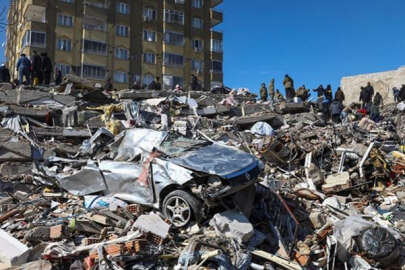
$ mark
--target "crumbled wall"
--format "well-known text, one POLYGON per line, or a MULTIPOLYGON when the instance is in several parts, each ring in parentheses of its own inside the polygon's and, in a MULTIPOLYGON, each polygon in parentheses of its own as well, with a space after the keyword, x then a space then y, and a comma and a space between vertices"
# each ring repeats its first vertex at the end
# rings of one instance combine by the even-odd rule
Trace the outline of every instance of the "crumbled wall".
POLYGON ((347 77, 343 77, 341 81, 341 86, 346 98, 344 103, 349 104, 353 102, 358 102, 361 89, 360 86, 366 86, 369 81, 374 88, 376 92, 380 92, 384 100, 384 104, 390 103, 394 101, 393 98, 392 88, 396 87, 400 88, 402 84, 405 84, 405 65, 396 70, 384 72, 358 75, 347 77))

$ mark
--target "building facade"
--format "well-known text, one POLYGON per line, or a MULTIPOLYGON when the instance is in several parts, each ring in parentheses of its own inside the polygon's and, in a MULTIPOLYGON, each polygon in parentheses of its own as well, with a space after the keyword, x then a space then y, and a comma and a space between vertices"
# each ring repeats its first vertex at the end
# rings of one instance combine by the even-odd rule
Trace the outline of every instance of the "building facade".
POLYGON ((159 77, 164 89, 170 89, 179 84, 186 88, 190 86, 192 74, 196 75, 205 89, 223 83, 223 32, 214 30, 223 20, 223 13, 215 9, 223 0, 10 0, 8 22, 6 56, 13 78, 17 77, 15 65, 21 52, 31 57, 33 51, 47 52, 56 67, 62 70, 64 74, 71 73, 87 78, 103 81, 111 77, 115 88, 120 89, 128 88, 136 79, 147 85, 156 77, 159 77))

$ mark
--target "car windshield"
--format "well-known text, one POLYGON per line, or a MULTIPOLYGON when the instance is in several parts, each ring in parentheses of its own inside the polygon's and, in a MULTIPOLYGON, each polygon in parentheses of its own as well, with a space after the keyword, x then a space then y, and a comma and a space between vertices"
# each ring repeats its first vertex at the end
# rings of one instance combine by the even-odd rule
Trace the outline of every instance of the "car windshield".
POLYGON ((169 156, 173 157, 178 156, 184 153, 184 152, 192 150, 192 149, 211 144, 212 143, 204 140, 195 140, 180 136, 173 134, 169 134, 163 143, 160 145, 159 150, 169 156))

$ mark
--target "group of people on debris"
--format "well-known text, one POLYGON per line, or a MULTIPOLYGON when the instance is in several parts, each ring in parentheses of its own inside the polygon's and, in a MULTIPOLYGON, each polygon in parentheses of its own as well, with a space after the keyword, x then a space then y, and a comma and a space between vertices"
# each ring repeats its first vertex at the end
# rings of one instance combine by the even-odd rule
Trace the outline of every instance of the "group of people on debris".
MULTIPOLYGON (((325 89, 322 84, 318 88, 311 90, 317 94, 317 100, 314 104, 318 105, 319 110, 323 115, 326 121, 330 118, 336 123, 347 120, 348 113, 355 110, 355 115, 360 117, 369 116, 370 119, 376 122, 380 121, 380 108, 383 104, 383 96, 378 92, 375 93, 374 89, 370 82, 365 87, 361 87, 359 101, 361 105, 358 109, 354 104, 346 108, 343 104, 345 96, 340 86, 336 91, 334 97, 331 85, 327 85, 325 89)), ((265 83, 262 83, 260 91, 260 101, 265 102, 270 101, 271 104, 284 101, 291 102, 297 102, 296 97, 299 101, 306 102, 311 95, 309 90, 304 85, 295 90, 293 79, 287 74, 284 78, 283 83, 285 90, 285 97, 280 93, 279 89, 275 89, 275 79, 272 79, 267 90, 265 83)), ((401 89, 393 88, 394 96, 396 102, 405 101, 405 85, 402 85, 401 89)))
MULTIPOLYGON (((53 67, 52 62, 46 52, 41 53, 40 55, 34 50, 30 60, 23 52, 20 56, 17 63, 16 67, 18 74, 18 80, 15 81, 16 84, 21 85, 23 84, 28 85, 36 86, 42 84, 49 85, 51 81, 51 76, 53 71, 53 67)), ((62 82, 62 74, 60 70, 56 68, 55 73, 55 84, 58 85, 62 82)), ((8 83, 10 80, 10 74, 7 68, 8 74, 8 83)))

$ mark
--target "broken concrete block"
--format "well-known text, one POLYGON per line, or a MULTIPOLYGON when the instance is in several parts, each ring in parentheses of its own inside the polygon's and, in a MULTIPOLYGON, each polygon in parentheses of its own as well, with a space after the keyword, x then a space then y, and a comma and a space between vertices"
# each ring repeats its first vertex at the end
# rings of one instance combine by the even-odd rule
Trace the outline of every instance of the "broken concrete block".
POLYGON ((339 173, 331 175, 326 178, 325 183, 322 187, 323 192, 328 193, 335 193, 351 187, 351 182, 349 172, 341 172, 343 173, 339 173))
POLYGON ((252 225, 246 217, 242 214, 233 210, 232 210, 216 214, 211 220, 209 224, 214 227, 216 232, 218 236, 223 236, 234 239, 241 243, 247 242, 252 237, 254 233, 254 229, 252 225))
POLYGON ((55 225, 50 228, 50 238, 53 239, 61 239, 63 235, 63 225, 55 225))
POLYGON ((134 224, 134 227, 144 232, 149 232, 158 236, 164 239, 168 236, 170 225, 161 219, 161 217, 154 213, 151 213, 147 215, 142 215, 138 218, 134 224))
POLYGON ((15 265, 20 265, 26 262, 29 255, 29 248, 18 240, 10 235, 6 232, 0 228, 0 261, 10 266, 15 265))

